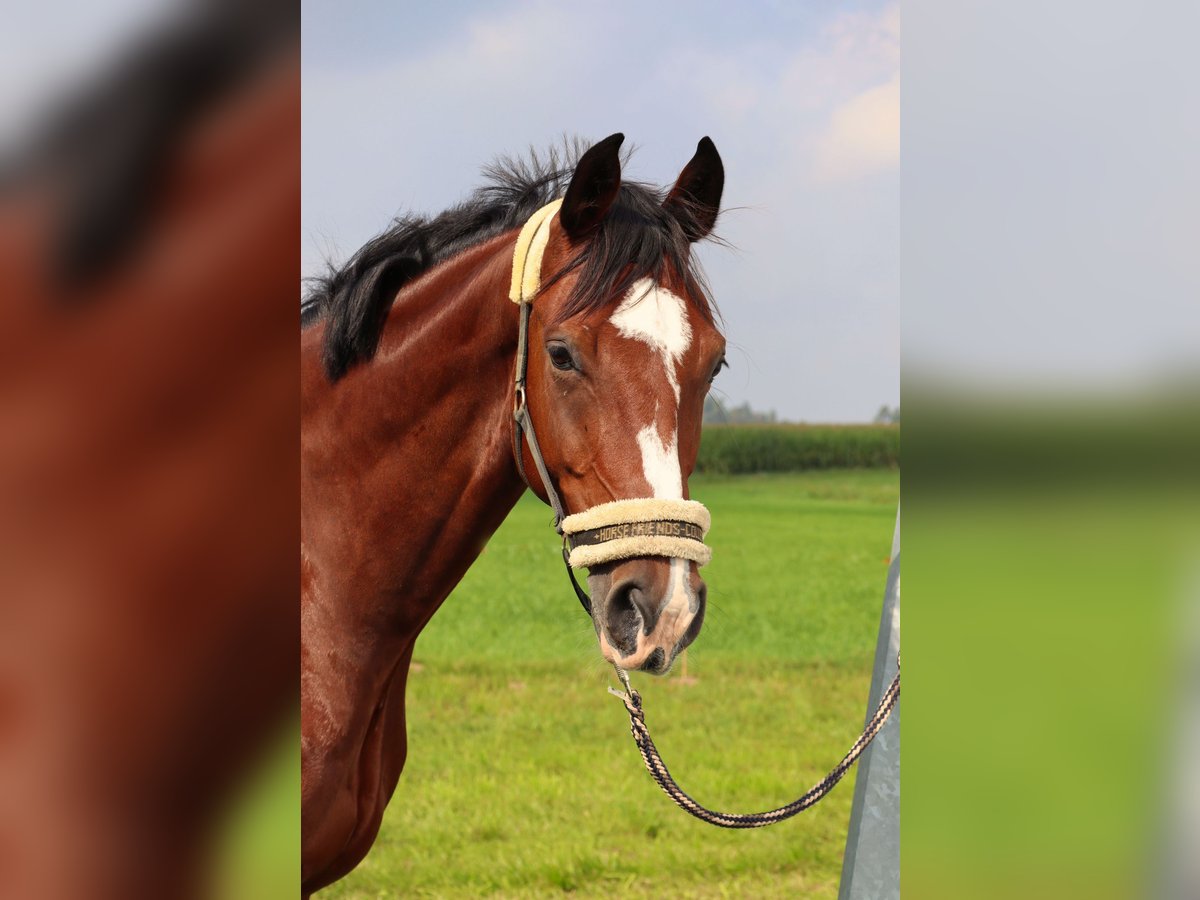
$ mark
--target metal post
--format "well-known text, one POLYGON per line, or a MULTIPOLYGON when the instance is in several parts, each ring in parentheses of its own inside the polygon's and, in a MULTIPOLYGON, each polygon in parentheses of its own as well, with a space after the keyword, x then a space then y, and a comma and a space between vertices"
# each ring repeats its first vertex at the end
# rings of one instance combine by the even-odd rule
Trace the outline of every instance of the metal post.
MULTIPOLYGON (((888 721, 859 761, 838 900, 900 900, 900 706, 898 702, 888 721)), ((900 638, 900 512, 898 508, 867 711, 868 718, 877 705, 883 692, 895 676, 900 638)))

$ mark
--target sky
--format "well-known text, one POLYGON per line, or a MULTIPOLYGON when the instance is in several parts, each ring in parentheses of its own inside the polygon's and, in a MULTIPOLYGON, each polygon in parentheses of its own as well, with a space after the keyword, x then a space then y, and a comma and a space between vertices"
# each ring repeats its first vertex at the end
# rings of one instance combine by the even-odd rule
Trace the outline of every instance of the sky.
POLYGON ((496 156, 549 146, 566 133, 595 141, 619 130, 636 149, 624 176, 665 186, 673 182, 705 134, 713 138, 726 166, 726 183, 718 234, 733 247, 704 244, 697 249, 724 320, 731 366, 717 381, 717 397, 729 406, 745 402, 793 421, 834 422, 870 421, 882 405, 899 405, 899 10, 897 5, 769 2, 736 6, 716 2, 572 4, 531 0, 445 4, 322 3, 303 6, 302 269, 306 276, 345 259, 401 212, 435 213, 462 199, 480 183, 480 167, 496 156))

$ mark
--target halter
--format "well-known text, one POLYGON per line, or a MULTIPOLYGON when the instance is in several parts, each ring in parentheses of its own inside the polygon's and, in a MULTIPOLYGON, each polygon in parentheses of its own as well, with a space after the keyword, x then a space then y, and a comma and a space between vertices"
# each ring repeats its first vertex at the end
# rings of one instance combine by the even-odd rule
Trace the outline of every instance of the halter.
POLYGON ((534 299, 539 294, 542 259, 549 237, 551 220, 562 204, 561 198, 542 207, 527 220, 518 237, 514 252, 510 299, 519 305, 519 328, 514 387, 514 454, 521 479, 532 488, 523 463, 522 440, 527 437, 530 452, 554 515, 554 528, 563 538, 563 559, 570 579, 583 608, 591 615, 591 601, 575 579, 573 568, 642 556, 656 556, 687 559, 704 566, 711 560, 711 549, 703 543, 711 522, 709 511, 698 501, 661 498, 620 499, 594 506, 574 515, 568 515, 546 467, 528 410, 526 384, 528 357, 528 325, 534 299))

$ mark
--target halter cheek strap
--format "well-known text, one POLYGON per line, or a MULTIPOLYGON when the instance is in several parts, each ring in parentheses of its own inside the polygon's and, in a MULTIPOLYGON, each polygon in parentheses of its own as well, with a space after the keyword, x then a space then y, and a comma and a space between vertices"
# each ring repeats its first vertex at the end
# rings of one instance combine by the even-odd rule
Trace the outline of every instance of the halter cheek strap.
POLYGON ((656 556, 687 559, 704 566, 711 560, 711 549, 703 543, 711 522, 707 508, 694 500, 647 498, 617 500, 595 506, 574 515, 567 515, 544 462, 527 406, 528 329, 533 300, 539 291, 542 258, 549 239, 550 223, 563 201, 556 200, 535 212, 521 229, 514 252, 510 299, 519 305, 519 329, 514 384, 514 454, 518 470, 525 483, 532 487, 524 467, 522 441, 528 439, 530 453, 554 515, 554 528, 563 538, 563 558, 575 592, 586 612, 591 613, 590 599, 578 584, 572 568, 592 566, 611 561, 644 556, 656 556))
POLYGON ((554 488, 539 447, 526 402, 526 383, 528 356, 528 328, 533 300, 540 289, 541 262, 549 236, 551 219, 561 206, 560 198, 541 208, 527 220, 518 237, 515 250, 509 299, 519 304, 519 328, 514 389, 514 452, 518 470, 524 482, 532 488, 524 468, 522 446, 522 438, 527 434, 531 454, 549 502, 555 514, 554 527, 559 534, 563 534, 562 523, 566 515, 564 506, 554 488))

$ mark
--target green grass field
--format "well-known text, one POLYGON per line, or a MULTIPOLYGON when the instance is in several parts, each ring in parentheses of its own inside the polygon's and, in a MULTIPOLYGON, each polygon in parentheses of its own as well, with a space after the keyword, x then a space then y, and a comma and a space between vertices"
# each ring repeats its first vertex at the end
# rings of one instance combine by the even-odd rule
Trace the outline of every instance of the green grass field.
MULTIPOLYGON (((599 895, 628 897, 835 896, 852 796, 852 775, 818 806, 785 824, 749 832, 728 832, 700 823, 675 808, 650 780, 632 742, 624 709, 604 688, 615 681, 598 654, 594 633, 565 579, 548 509, 526 495, 419 640, 408 692, 409 758, 374 849, 355 872, 320 895, 331 898, 599 895)), ((702 634, 688 653, 686 682, 679 663, 665 680, 635 675, 655 741, 682 786, 701 802, 731 812, 753 812, 789 801, 816 782, 840 758, 861 729, 899 489, 899 472, 890 470, 842 470, 798 474, 693 478, 692 493, 712 509, 714 560, 705 570, 710 605, 702 634)))

